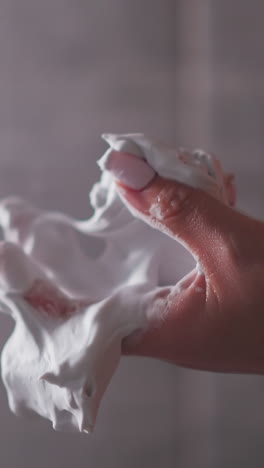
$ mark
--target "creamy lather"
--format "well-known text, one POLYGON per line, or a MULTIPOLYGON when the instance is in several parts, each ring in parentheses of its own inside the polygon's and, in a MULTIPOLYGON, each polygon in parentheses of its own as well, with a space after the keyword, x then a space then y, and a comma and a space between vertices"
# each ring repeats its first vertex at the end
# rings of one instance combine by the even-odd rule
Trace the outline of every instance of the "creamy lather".
POLYGON ((98 163, 103 171, 101 179, 92 189, 90 198, 95 214, 87 221, 78 221, 60 213, 44 212, 17 198, 8 198, 2 201, 0 207, 0 221, 5 239, 0 248, 0 303, 2 311, 11 314, 15 321, 15 327, 2 352, 2 377, 7 390, 9 404, 12 411, 19 414, 36 413, 52 422, 55 430, 92 432, 100 400, 120 360, 122 339, 134 331, 147 327, 152 316, 161 312, 162 308, 161 294, 164 289, 168 290, 196 265, 193 258, 180 244, 136 218, 127 208, 119 197, 115 182, 108 170, 113 150, 127 152, 141 158, 158 174, 202 189, 226 203, 234 204, 234 190, 229 176, 223 174, 219 163, 211 156, 199 151, 178 150, 153 142, 141 134, 115 135, 103 135, 110 147, 98 163), (97 253, 91 257, 91 251, 97 253))

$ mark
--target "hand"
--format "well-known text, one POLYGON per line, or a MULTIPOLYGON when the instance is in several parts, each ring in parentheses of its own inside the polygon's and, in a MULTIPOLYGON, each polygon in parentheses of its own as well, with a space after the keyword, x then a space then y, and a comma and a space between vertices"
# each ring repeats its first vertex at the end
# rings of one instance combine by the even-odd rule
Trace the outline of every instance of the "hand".
POLYGON ((148 356, 168 361, 182 366, 213 371, 253 373, 264 373, 264 223, 258 221, 238 212, 199 190, 156 176, 144 190, 133 190, 123 185, 118 184, 121 195, 145 222, 183 243, 198 261, 201 271, 197 268, 189 274, 181 284, 180 288, 176 285, 164 299, 164 304, 159 323, 154 320, 142 335, 128 337, 123 344, 123 354, 148 356))

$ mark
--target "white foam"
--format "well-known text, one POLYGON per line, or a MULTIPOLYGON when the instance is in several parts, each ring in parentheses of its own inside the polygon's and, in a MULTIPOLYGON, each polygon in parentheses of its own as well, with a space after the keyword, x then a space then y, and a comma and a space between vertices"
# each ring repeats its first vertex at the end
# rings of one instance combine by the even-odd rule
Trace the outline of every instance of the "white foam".
MULTIPOLYGON (((102 396, 119 362, 122 339, 135 331, 146 327, 152 315, 156 315, 162 310, 161 291, 179 280, 195 266, 194 261, 190 254, 177 242, 134 217, 122 203, 110 174, 104 171, 105 163, 112 149, 105 153, 99 164, 103 171, 101 180, 92 189, 90 199, 95 211, 90 220, 78 221, 62 214, 44 212, 16 198, 9 198, 2 201, 0 208, 0 221, 4 234, 4 242, 0 250, 0 301, 2 311, 11 313, 16 323, 13 333, 5 345, 2 355, 2 375, 7 391, 10 408, 16 413, 29 414, 33 411, 43 417, 49 419, 55 430, 91 432, 94 426, 97 412, 102 396), (100 253, 97 242, 104 245, 100 253), (89 252, 97 253, 91 258, 89 252)), ((209 155, 183 152, 154 143, 141 134, 104 136, 114 150, 130 152, 143 159, 160 175, 199 187, 218 197, 221 192, 224 202, 228 197, 223 185, 223 177, 220 169, 215 170, 215 160, 209 155)))

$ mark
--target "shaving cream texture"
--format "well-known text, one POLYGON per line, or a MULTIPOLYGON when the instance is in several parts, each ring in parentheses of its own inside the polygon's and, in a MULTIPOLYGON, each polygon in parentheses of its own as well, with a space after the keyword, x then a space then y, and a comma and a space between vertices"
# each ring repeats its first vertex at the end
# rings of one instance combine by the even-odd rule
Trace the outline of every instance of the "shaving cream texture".
POLYGON ((15 322, 15 327, 2 352, 2 377, 6 388, 10 409, 18 414, 36 414, 51 421, 55 430, 89 432, 93 430, 100 401, 120 359, 122 340, 135 331, 147 327, 153 313, 158 314, 157 305, 163 289, 172 286, 196 265, 188 251, 174 240, 147 225, 128 210, 120 198, 113 178, 107 169, 112 150, 130 153, 142 159, 155 173, 202 189, 226 203, 232 204, 232 190, 218 162, 211 156, 201 151, 189 152, 167 147, 148 139, 143 134, 111 135, 103 135, 110 146, 99 162, 103 176, 94 186, 89 196, 95 213, 89 220, 80 221, 59 213, 45 212, 17 198, 9 197, 0 203, 0 218, 4 239, 0 247, 0 304, 2 312, 11 314, 15 322))

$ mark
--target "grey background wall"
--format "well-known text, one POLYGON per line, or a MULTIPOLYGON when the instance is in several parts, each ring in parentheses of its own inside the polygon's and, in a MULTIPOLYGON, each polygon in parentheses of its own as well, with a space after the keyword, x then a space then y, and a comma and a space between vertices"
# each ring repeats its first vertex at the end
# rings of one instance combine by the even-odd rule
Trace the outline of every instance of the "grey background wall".
MULTIPOLYGON (((44 0, 0 0, 0 197, 17 194, 45 208, 65 211, 79 217, 89 217, 88 192, 100 174, 95 162, 106 148, 98 135, 105 131, 121 132, 142 131, 181 145, 201 146, 217 153, 227 169, 236 171, 239 193, 239 206, 255 216, 263 217, 263 148, 264 86, 263 21, 264 8, 262 2, 241 0, 106 0, 88 1, 44 0)), ((263 467, 264 460, 264 377, 219 375, 181 369, 154 360, 125 358, 122 362, 104 398, 94 436, 55 434, 47 422, 16 419, 8 410, 4 387, 0 387, 0 466, 6 468, 87 467, 91 468, 178 467, 224 468, 263 467)), ((3 317, 0 328, 0 344, 3 345, 13 325, 3 317)))

